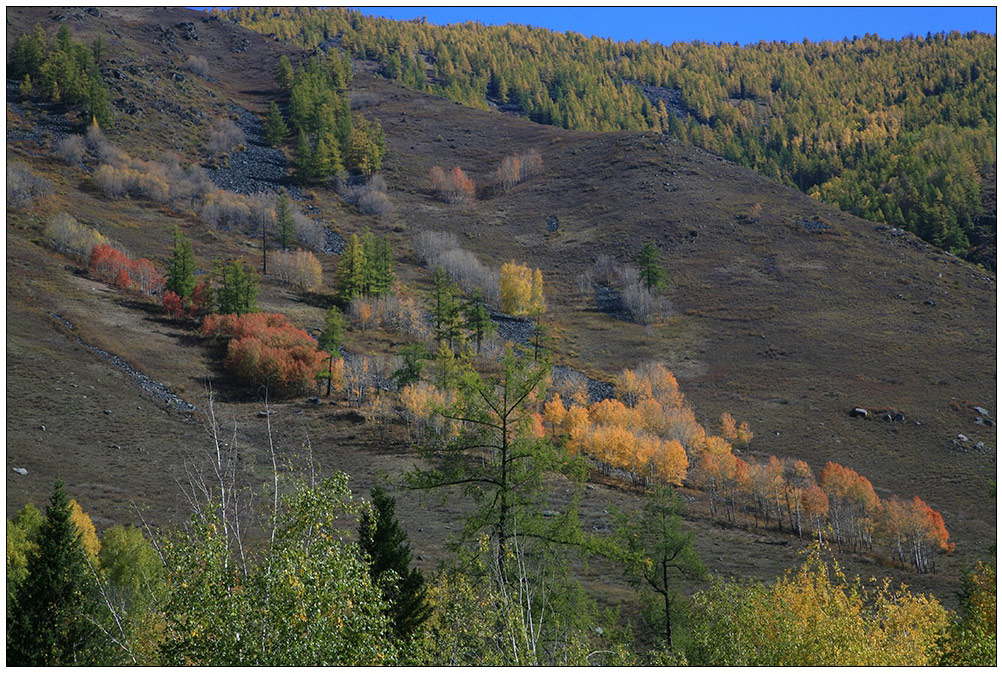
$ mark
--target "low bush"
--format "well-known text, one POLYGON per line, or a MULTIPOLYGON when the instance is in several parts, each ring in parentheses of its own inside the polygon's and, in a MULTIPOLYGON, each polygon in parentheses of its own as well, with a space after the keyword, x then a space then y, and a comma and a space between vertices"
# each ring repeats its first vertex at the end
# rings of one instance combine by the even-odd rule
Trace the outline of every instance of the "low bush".
POLYGON ((189 71, 197 76, 205 78, 208 74, 209 68, 207 60, 201 56, 194 56, 189 56, 186 66, 189 71))
POLYGON ((89 264, 90 271, 101 280, 115 285, 123 290, 133 288, 147 295, 159 295, 163 290, 164 278, 147 258, 132 260, 123 252, 105 243, 101 243, 94 246, 91 252, 89 264))
POLYGON ((81 135, 68 135, 61 138, 56 144, 56 154, 65 162, 70 165, 79 165, 87 153, 86 143, 81 135))
POLYGON ((8 209, 22 209, 27 207, 38 197, 47 195, 51 190, 51 183, 44 178, 34 173, 26 166, 19 162, 8 162, 6 170, 6 196, 8 209))
POLYGON ((216 159, 245 144, 246 140, 244 132, 230 119, 217 119, 208 133, 205 149, 206 153, 210 159, 216 159))
POLYGON ((309 217, 297 210, 293 210, 292 214, 293 226, 295 230, 297 238, 306 246, 312 250, 319 252, 323 252, 326 244, 326 236, 324 230, 324 226, 319 222, 309 217))
POLYGON ((86 259, 97 245, 107 243, 107 239, 96 230, 80 223, 72 216, 63 211, 49 219, 44 232, 45 236, 52 242, 53 247, 58 251, 82 260, 86 259))
POLYGON ((203 335, 229 339, 224 366, 240 379, 248 383, 267 386, 271 391, 281 394, 307 393, 315 386, 317 375, 326 369, 329 357, 309 334, 291 324, 286 316, 279 314, 251 313, 242 315, 223 315, 213 314, 205 318, 202 325, 203 335))
POLYGON ((381 217, 387 217, 393 213, 393 206, 386 192, 387 188, 385 180, 382 176, 374 175, 366 183, 353 185, 342 184, 339 190, 339 195, 346 201, 355 206, 360 213, 381 217))
POLYGON ((322 266, 312 252, 297 250, 295 251, 276 251, 271 255, 270 268, 272 275, 282 282, 293 286, 302 292, 316 290, 322 286, 322 266))
POLYGON ((458 238, 449 233, 425 231, 418 234, 415 240, 416 250, 429 268, 440 267, 466 292, 472 292, 479 287, 482 291, 485 299, 489 302, 496 304, 500 301, 499 280, 499 272, 481 263, 473 253, 460 247, 458 238))

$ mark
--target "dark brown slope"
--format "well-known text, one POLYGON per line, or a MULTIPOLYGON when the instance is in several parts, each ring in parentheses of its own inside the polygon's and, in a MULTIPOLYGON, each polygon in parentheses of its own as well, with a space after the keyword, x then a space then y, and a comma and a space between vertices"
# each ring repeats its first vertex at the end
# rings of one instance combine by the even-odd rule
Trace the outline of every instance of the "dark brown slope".
POLYGON ((886 494, 919 495, 943 512, 963 551, 980 554, 995 538, 995 431, 977 423, 968 403, 996 412, 996 289, 994 276, 933 248, 911 236, 850 216, 726 161, 687 146, 633 134, 585 134, 546 127, 400 91, 379 80, 356 79, 356 86, 377 92, 384 100, 368 112, 382 121, 389 140, 386 173, 409 233, 426 228, 467 235, 468 247, 497 265, 511 257, 541 267, 550 285, 550 315, 563 334, 562 354, 587 372, 608 376, 649 357, 669 361, 703 422, 710 426, 723 410, 749 421, 756 433, 752 454, 806 457, 818 473, 829 459, 855 468, 886 494), (576 276, 604 252, 629 262, 647 240, 662 247, 679 315, 667 326, 648 328, 614 321, 586 309, 577 297, 576 276), (464 208, 440 204, 422 192, 431 165, 460 166, 479 180, 485 179, 503 155, 534 147, 543 154, 545 174, 508 194, 464 208), (905 423, 851 419, 846 412, 856 406, 903 411, 905 423), (548 215, 560 218, 560 236, 547 239, 545 224, 548 215), (759 222, 742 218, 756 202, 763 207, 759 222), (961 433, 971 440, 958 447, 952 441, 961 433))
MULTIPOLYGON (((316 189, 311 201, 346 234, 368 225, 394 236, 403 279, 425 283, 427 272, 411 265, 410 237, 424 229, 456 232, 483 259, 496 265, 511 258, 541 267, 548 282, 549 315, 560 336, 559 359, 602 379, 647 358, 662 358, 674 369, 701 422, 710 427, 724 410, 750 423, 756 434, 751 454, 804 457, 818 473, 832 459, 866 474, 883 494, 919 495, 942 512, 959 548, 937 579, 908 577, 909 583, 948 598, 963 559, 981 555, 995 539, 995 429, 974 424, 968 402, 996 412, 995 278, 904 236, 895 236, 701 151, 637 134, 588 134, 546 127, 399 89, 380 79, 360 74, 352 87, 372 103, 362 112, 383 122, 389 147, 385 171, 397 213, 385 223, 355 215, 326 190, 316 189), (646 240, 662 245, 679 314, 667 325, 648 328, 612 320, 577 294, 576 276, 604 252, 628 262, 646 240), (470 206, 447 206, 424 193, 429 167, 459 165, 482 183, 504 155, 532 147, 543 155, 545 173, 503 197, 485 198, 470 206), (846 412, 855 405, 902 410, 906 423, 850 419, 846 412), (818 234, 801 223, 821 218, 838 234, 818 234), (562 223, 557 238, 544 236, 549 214, 562 223), (763 207, 757 223, 740 219, 757 202, 763 207), (971 439, 959 447, 950 442, 959 432, 971 439)), ((39 148, 8 144, 8 157, 29 162, 56 181, 59 193, 36 214, 8 219, 8 513, 30 498, 41 504, 56 476, 71 474, 99 525, 128 520, 133 498, 164 510, 177 504, 177 489, 164 474, 203 441, 198 423, 137 401, 131 382, 79 348, 48 312, 69 316, 89 342, 125 356, 198 403, 203 379, 217 375, 204 350, 176 329, 64 269, 66 262, 36 246, 43 216, 58 210, 84 213, 137 254, 165 260, 173 222, 181 220, 195 240, 200 261, 224 254, 256 255, 245 242, 137 203, 112 204, 95 195, 82 175, 49 160, 39 148), (65 373, 100 380, 101 405, 72 386, 65 373), (27 481, 9 471, 23 465, 32 469, 27 481), (40 434, 40 425, 69 432, 40 434)), ((275 93, 271 73, 279 55, 296 50, 187 10, 101 9, 97 18, 78 9, 8 8, 8 41, 37 22, 66 16, 77 37, 105 36, 121 103, 111 137, 136 156, 154 157, 168 147, 194 156, 211 119, 233 104, 261 113, 275 93), (205 56, 215 82, 191 77, 182 68, 189 55, 205 56), (183 40, 178 24, 193 21, 199 40, 183 40)), ((289 447, 298 447, 306 427, 325 466, 354 474, 356 493, 364 493, 382 467, 392 474, 412 461, 402 446, 379 439, 335 414, 291 402, 282 408, 289 447)), ((721 572, 768 577, 797 559, 790 548, 761 545, 760 535, 700 525, 702 554, 721 572)), ((407 499, 414 546, 433 560, 456 513, 407 499)), ((282 289, 266 284, 261 304, 306 325, 319 325, 322 309, 304 305, 282 289)), ((259 442, 258 404, 233 402, 222 406, 259 442)), ((601 488, 588 492, 597 526, 608 503, 629 507, 631 497, 601 488)))

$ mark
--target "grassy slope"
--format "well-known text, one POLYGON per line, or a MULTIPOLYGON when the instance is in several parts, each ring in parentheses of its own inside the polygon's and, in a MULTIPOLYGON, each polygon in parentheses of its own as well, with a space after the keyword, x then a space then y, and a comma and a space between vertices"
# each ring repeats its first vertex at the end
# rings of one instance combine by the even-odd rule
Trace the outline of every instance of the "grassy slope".
MULTIPOLYGON (((702 422, 711 427, 725 409, 756 431, 751 454, 804 457, 818 473, 830 459, 868 475, 878 490, 920 496, 942 512, 959 548, 935 576, 899 575, 910 584, 949 600, 962 560, 981 554, 995 539, 995 432, 973 423, 966 401, 995 410, 995 278, 904 237, 896 237, 703 152, 635 134, 587 134, 545 127, 408 92, 362 73, 352 88, 370 91, 377 103, 364 112, 381 120, 389 143, 385 173, 397 214, 382 224, 351 214, 326 190, 314 190, 314 203, 346 233, 367 225, 393 236, 404 280, 423 283, 426 272, 410 265, 409 237, 423 229, 454 231, 485 260, 497 265, 511 257, 541 267, 549 285, 550 316, 562 336, 559 359, 603 379, 648 357, 669 362, 702 422), (627 261, 649 239, 663 246, 680 315, 665 326, 649 328, 611 321, 577 296, 575 276, 602 252, 627 261), (466 206, 443 205, 423 193, 431 165, 461 167, 480 182, 509 153, 532 147, 544 156, 545 173, 508 194, 466 206), (905 425, 849 419, 845 411, 856 405, 899 408, 909 417, 905 425), (808 233, 796 223, 819 215, 838 229, 838 237, 808 233), (988 444, 990 453, 960 452, 949 441, 959 432, 988 444), (754 203, 762 204, 762 219, 752 224, 738 218, 754 203), (546 216, 560 217, 560 236, 545 238, 546 216)), ((45 314, 53 310, 75 322, 84 340, 124 356, 198 405, 206 376, 221 393, 223 417, 238 421, 250 447, 264 448, 260 406, 228 388, 204 348, 155 315, 72 273, 73 265, 36 245, 45 214, 67 209, 142 255, 165 259, 173 221, 190 231, 203 267, 213 255, 255 253, 243 242, 136 202, 109 203, 93 194, 81 172, 52 163, 37 148, 8 146, 8 157, 28 161, 58 184, 58 196, 30 214, 8 217, 7 515, 29 498, 41 505, 57 476, 62 476, 100 526, 133 519, 131 501, 146 503, 155 522, 169 521, 180 501, 168 471, 206 443, 198 420, 161 410, 140 395, 131 380, 76 345, 66 329, 45 314), (9 471, 14 465, 30 468, 26 479, 9 471)), ((208 122, 192 123, 157 101, 174 101, 195 120, 218 114, 228 100, 261 113, 272 95, 271 64, 292 49, 222 23, 202 23, 192 11, 104 9, 99 19, 69 10, 75 35, 105 34, 110 60, 127 74, 112 99, 123 95, 143 110, 141 118, 120 114, 113 139, 138 156, 152 157, 165 147, 193 153, 208 122), (190 54, 204 55, 219 82, 169 79, 190 54), (163 27, 194 19, 199 41, 154 44, 163 27), (251 44, 243 54, 230 51, 234 38, 251 44), (127 70, 141 57, 147 69, 127 70)), ((281 403, 276 427, 282 452, 298 454, 307 431, 319 462, 354 475, 356 493, 364 493, 381 470, 394 474, 414 461, 399 437, 380 438, 339 407, 281 403)), ((794 546, 763 546, 776 536, 708 526, 699 503, 691 517, 710 568, 737 575, 772 576, 795 561, 794 546)), ((459 511, 403 493, 399 510, 426 565, 438 557, 459 511)), ((303 304, 279 287, 266 285, 261 303, 307 326, 319 326, 322 308, 303 304)), ((630 507, 636 501, 628 491, 602 485, 586 492, 585 524, 602 527, 607 506, 630 507)), ((38 20, 49 26, 55 10, 8 8, 8 41, 38 20)), ((603 589, 613 603, 622 591, 614 582, 603 589)), ((886 569, 859 563, 859 573, 886 573, 886 569)), ((600 587, 608 582, 598 565, 591 578, 600 587)), ((352 343, 365 350, 366 335, 352 335, 352 343)), ((31 124, 8 113, 8 126, 31 124)))

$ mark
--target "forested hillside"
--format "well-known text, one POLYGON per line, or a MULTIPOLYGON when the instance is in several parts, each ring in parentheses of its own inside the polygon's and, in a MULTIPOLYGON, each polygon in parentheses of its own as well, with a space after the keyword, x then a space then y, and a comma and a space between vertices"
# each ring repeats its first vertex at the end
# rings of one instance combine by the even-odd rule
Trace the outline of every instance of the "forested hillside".
POLYGON ((382 74, 412 88, 434 92, 467 105, 515 111, 541 123, 583 130, 660 130, 759 171, 861 217, 912 231, 927 241, 994 269, 995 239, 994 168, 996 160, 996 38, 990 35, 950 33, 886 40, 872 34, 834 42, 731 44, 620 42, 517 25, 487 26, 476 23, 444 26, 373 18, 345 8, 235 8, 227 13, 231 19, 257 31, 310 48, 336 44, 358 58, 379 61, 382 74))

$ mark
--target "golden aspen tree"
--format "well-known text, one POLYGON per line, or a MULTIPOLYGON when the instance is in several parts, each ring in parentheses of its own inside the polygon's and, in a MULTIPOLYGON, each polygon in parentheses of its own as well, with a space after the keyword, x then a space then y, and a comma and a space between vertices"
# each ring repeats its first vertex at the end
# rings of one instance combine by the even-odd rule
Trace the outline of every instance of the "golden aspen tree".
POLYGON ((557 429, 561 427, 567 414, 567 410, 563 403, 559 393, 555 393, 552 399, 544 405, 543 417, 545 421, 551 425, 551 434, 556 436, 557 429))
POLYGON ((546 307, 545 299, 543 293, 543 279, 540 269, 536 268, 533 273, 531 284, 530 299, 527 314, 534 317, 540 316, 545 313, 546 307))
POLYGON ((71 509, 70 516, 70 521, 76 526, 80 533, 81 539, 81 544, 84 550, 92 560, 96 559, 100 551, 100 541, 97 536, 94 524, 88 514, 84 512, 78 502, 74 498, 68 503, 71 509))
POLYGON ((737 425, 733 416, 726 412, 721 415, 721 436, 730 441, 734 441, 738 436, 737 425))

